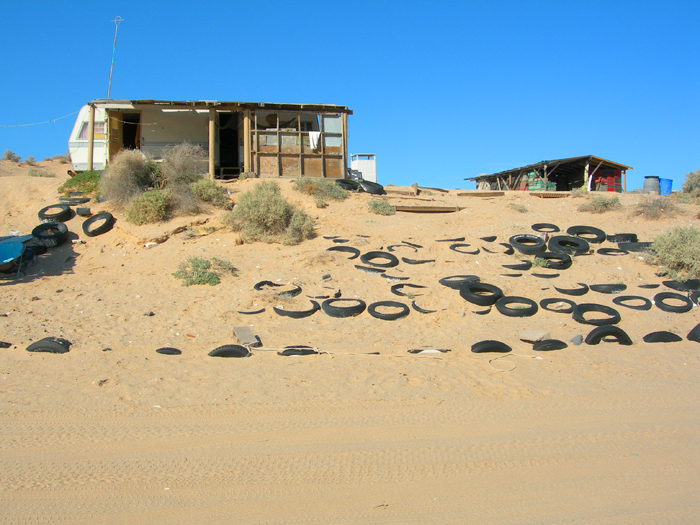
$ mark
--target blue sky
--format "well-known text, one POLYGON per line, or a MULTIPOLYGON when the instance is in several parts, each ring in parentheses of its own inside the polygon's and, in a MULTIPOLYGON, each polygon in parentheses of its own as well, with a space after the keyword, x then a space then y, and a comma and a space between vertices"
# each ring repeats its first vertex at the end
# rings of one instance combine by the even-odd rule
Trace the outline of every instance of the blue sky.
MULTIPOLYGON (((130 1, 4 2, 0 28, 2 59, 0 126, 47 121, 76 111, 89 100, 106 97, 116 15, 126 20, 119 26, 111 98, 322 103, 346 105, 355 112, 349 119, 349 153, 376 153, 379 182, 458 188, 473 188, 464 178, 551 159, 592 154, 634 167, 628 174, 628 189, 641 188, 645 176, 654 175, 673 179, 677 190, 688 172, 700 169, 700 1, 619 1, 349 2, 285 1, 167 2, 130 1)), ((0 149, 39 159, 65 152, 74 116, 53 123, 22 127, 0 127, 0 149)))

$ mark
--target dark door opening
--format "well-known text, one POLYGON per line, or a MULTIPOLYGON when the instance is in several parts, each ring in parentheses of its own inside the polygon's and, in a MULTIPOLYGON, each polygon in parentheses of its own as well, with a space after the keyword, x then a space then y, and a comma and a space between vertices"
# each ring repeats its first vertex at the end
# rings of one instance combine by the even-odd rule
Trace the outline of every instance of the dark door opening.
POLYGON ((238 175, 241 171, 239 149, 239 133, 238 129, 241 122, 241 113, 237 112, 225 113, 227 112, 219 112, 219 157, 220 171, 222 178, 229 176, 238 175))
POLYGON ((132 150, 140 149, 140 135, 139 130, 140 113, 122 113, 123 123, 123 139, 122 148, 132 150))

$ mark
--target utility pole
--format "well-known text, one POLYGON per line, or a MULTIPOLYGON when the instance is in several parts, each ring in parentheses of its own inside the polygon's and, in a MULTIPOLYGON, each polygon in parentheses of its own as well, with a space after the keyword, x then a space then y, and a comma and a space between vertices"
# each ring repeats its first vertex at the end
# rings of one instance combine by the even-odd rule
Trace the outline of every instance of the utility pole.
POLYGON ((110 72, 108 90, 107 99, 111 98, 110 97, 111 87, 112 74, 113 70, 114 60, 116 46, 117 32, 120 21, 121 22, 125 20, 118 16, 113 20, 111 21, 115 23, 115 29, 113 45, 113 51, 110 72))

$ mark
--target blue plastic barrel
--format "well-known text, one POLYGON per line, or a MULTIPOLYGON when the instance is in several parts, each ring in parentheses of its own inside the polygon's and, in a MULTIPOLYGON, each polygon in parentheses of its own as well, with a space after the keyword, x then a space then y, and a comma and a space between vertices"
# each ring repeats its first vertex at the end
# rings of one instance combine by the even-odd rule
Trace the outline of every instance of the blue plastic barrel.
POLYGON ((659 181, 659 187, 660 195, 664 196, 669 195, 671 194, 672 190, 672 185, 673 181, 672 179, 668 179, 660 178, 659 181))

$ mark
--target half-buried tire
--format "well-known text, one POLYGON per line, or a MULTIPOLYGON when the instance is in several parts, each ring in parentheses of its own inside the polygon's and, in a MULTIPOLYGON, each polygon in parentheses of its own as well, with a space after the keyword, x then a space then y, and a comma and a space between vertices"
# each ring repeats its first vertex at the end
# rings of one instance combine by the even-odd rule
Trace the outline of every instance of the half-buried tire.
POLYGON ((218 347, 207 354, 212 357, 235 358, 240 358, 247 357, 251 355, 250 349, 240 345, 231 344, 229 345, 225 345, 218 347))
POLYGON ((487 353, 491 352, 498 353, 507 353, 512 351, 512 348, 504 343, 494 340, 484 340, 486 341, 481 341, 472 345, 471 350, 474 353, 487 353))
POLYGON ((628 346, 633 344, 633 342, 625 331, 616 326, 608 325, 600 326, 591 331, 585 339, 585 343, 589 345, 596 345, 605 338, 611 337, 617 340, 619 344, 628 346))

